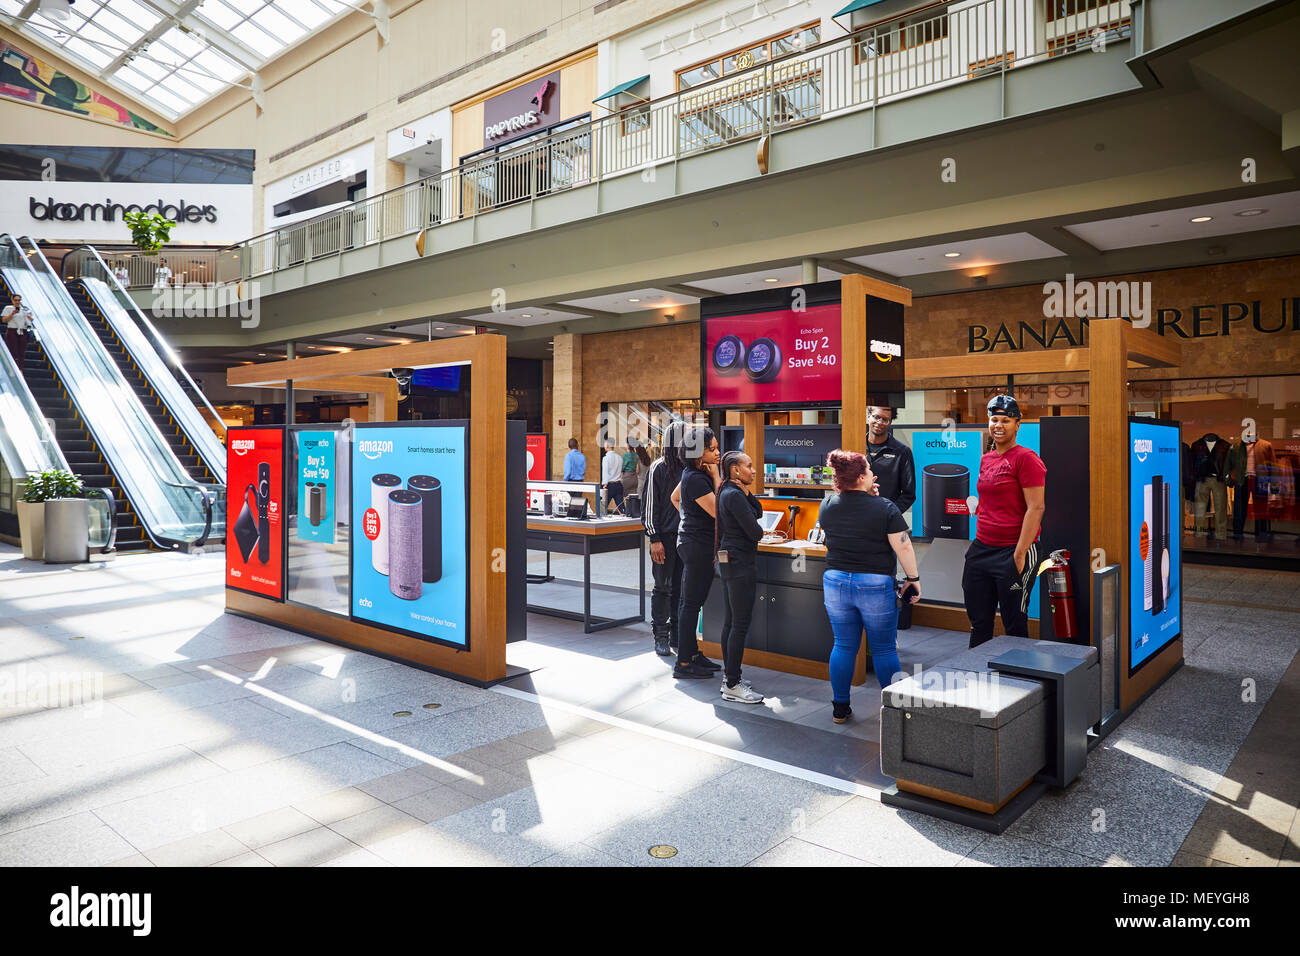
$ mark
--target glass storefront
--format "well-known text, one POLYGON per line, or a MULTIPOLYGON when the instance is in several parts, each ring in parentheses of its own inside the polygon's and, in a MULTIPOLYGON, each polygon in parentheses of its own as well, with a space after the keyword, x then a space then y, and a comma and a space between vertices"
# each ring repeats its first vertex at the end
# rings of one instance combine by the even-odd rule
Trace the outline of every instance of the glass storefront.
MULTIPOLYGON (((1189 552, 1253 555, 1294 558, 1300 554, 1300 500, 1297 495, 1300 472, 1300 375, 1136 380, 1129 384, 1129 412, 1134 416, 1175 420, 1181 423, 1183 451, 1183 545, 1189 552)), ((923 397, 923 413, 908 414, 908 420, 923 424, 982 422, 987 399, 1006 390, 1002 385, 908 393, 923 397)), ((1089 408, 1089 386, 1085 381, 1013 386, 1026 423, 1057 415, 1087 415, 1089 408)))

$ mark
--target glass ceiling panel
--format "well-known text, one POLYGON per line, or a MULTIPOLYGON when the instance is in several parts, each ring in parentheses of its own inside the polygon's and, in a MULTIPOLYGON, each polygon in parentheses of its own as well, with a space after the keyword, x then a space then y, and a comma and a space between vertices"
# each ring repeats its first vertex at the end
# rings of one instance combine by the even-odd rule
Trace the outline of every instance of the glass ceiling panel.
MULTIPOLYGON (((243 81, 250 67, 257 68, 295 42, 350 11, 351 6, 336 0, 206 0, 183 20, 195 32, 187 32, 163 18, 157 7, 143 0, 77 0, 67 20, 56 20, 38 11, 18 27, 19 32, 38 40, 41 45, 64 54, 77 65, 110 82, 175 118, 229 85, 243 81), (103 70, 152 30, 168 28, 128 65, 106 75, 103 70), (230 41, 232 37, 243 45, 238 47, 230 41)), ((26 7, 25 0, 0 0, 0 11, 15 17, 26 7)))

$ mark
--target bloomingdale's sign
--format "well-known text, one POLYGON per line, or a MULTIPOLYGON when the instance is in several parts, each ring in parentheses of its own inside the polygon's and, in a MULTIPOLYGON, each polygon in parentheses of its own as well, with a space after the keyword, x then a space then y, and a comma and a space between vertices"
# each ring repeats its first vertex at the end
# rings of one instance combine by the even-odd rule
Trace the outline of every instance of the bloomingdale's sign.
POLYGON ((135 212, 156 213, 177 223, 217 222, 217 207, 211 204, 195 205, 182 200, 169 204, 161 199, 147 205, 114 202, 110 197, 102 203, 89 203, 59 202, 52 196, 43 201, 31 195, 28 206, 29 214, 34 221, 83 222, 92 221, 115 222, 126 214, 135 212))
MULTIPOLYGON (((1250 330, 1266 334, 1300 331, 1300 295, 1271 300, 1233 301, 1179 308, 1155 308, 1149 327, 1162 336, 1170 335, 1182 339, 1196 339, 1225 336, 1250 330)), ((1075 315, 1014 322, 1001 322, 995 327, 973 323, 968 326, 968 353, 1023 350, 1029 348, 1080 347, 1086 345, 1089 317, 1075 315)))

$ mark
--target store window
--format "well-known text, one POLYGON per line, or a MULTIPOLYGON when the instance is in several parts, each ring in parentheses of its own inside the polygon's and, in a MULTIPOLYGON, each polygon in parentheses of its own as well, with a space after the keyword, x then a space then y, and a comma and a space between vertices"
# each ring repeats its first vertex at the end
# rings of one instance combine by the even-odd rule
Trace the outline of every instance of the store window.
POLYGON ((744 73, 751 68, 820 43, 820 25, 811 24, 736 50, 677 73, 677 88, 686 93, 679 99, 679 151, 684 153, 717 146, 760 135, 771 128, 791 125, 820 116, 822 100, 822 76, 817 61, 794 60, 775 65, 769 73, 744 73), (729 84, 712 82, 734 75, 737 79, 729 84))
POLYGON ((681 91, 709 83, 724 76, 745 70, 785 55, 802 51, 820 43, 820 24, 814 22, 756 43, 739 48, 705 63, 693 66, 677 72, 677 89, 681 91))
POLYGON ((583 184, 590 179, 590 114, 585 114, 529 136, 498 147, 493 147, 461 158, 465 214, 489 209, 583 184))
POLYGON ((599 425, 601 440, 611 440, 620 451, 624 450, 628 443, 652 445, 662 449, 663 431, 675 420, 703 426, 708 424, 708 416, 697 399, 677 399, 602 403, 599 425))
MULTIPOLYGON (((1256 555, 1263 559, 1300 557, 1300 376, 1239 376, 1210 379, 1136 380, 1129 384, 1129 415, 1179 421, 1182 435, 1183 546, 1187 551, 1207 555, 1256 555)), ((932 425, 949 420, 960 425, 984 422, 987 399, 1006 390, 1004 385, 912 392, 923 411, 908 409, 907 420, 932 425)), ((1064 382, 1013 386, 1026 423, 1052 416, 1088 415, 1090 407, 1088 382, 1064 382)))

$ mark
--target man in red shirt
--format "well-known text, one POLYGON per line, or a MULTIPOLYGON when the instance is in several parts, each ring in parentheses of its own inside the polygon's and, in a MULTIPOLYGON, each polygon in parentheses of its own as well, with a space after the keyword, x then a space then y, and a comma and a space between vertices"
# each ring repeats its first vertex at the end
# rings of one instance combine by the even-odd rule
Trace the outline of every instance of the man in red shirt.
POLYGON ((977 535, 966 553, 962 584, 971 629, 969 646, 973 648, 993 638, 994 616, 1000 609, 1006 634, 1028 638, 1027 606, 1036 576, 1038 557, 1037 540, 1045 507, 1045 465, 1037 454, 1015 443, 1022 415, 1015 399, 1009 395, 998 395, 988 402, 989 430, 994 448, 982 456, 977 486, 978 500, 972 513, 977 515, 977 535))

